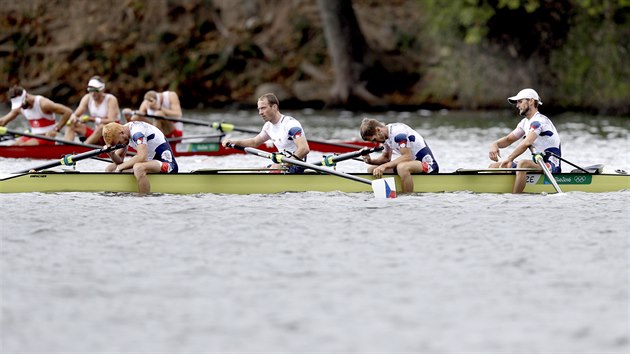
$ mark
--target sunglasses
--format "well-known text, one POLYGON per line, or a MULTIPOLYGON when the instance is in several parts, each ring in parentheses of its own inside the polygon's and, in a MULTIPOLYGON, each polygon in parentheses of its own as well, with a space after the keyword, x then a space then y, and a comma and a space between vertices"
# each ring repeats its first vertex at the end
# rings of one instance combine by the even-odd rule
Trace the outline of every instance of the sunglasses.
POLYGON ((92 87, 88 87, 87 90, 87 92, 100 92, 101 90, 97 88, 92 87))

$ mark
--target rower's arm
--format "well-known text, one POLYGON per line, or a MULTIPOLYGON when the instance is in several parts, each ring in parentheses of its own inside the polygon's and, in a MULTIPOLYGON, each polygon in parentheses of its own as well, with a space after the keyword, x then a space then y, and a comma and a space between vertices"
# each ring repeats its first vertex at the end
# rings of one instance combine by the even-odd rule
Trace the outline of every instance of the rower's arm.
POLYGON ((245 139, 239 140, 224 139, 222 142, 222 145, 225 146, 229 143, 242 146, 245 147, 257 147, 262 144, 266 141, 270 139, 269 138, 266 133, 261 132, 256 136, 252 138, 245 139))
MULTIPOLYGON (((125 147, 114 151, 108 152, 109 157, 110 157, 115 164, 119 165, 123 163, 124 161, 124 156, 125 156, 128 149, 127 145, 125 147)), ((106 148, 108 147, 110 146, 106 146, 106 148)))
POLYGON ((500 153, 499 149, 507 147, 519 139, 512 133, 511 133, 497 140, 490 144, 489 151, 489 158, 494 161, 498 161, 500 157, 500 153))
POLYGON ((69 119, 72 113, 72 110, 66 106, 58 103, 56 103, 51 100, 43 97, 40 101, 41 110, 45 113, 52 113, 57 114, 61 116, 59 123, 55 127, 55 132, 59 132, 65 125, 69 119))
MULTIPOLYGON (((388 162, 383 163, 382 166, 387 169, 391 169, 395 168, 398 164, 403 162, 410 161, 414 160, 411 149, 406 147, 404 148, 400 148, 400 156, 397 158, 388 162)), ((391 160, 391 155, 390 158, 391 160)))
POLYGON ((530 146, 531 146, 538 136, 535 132, 532 131, 522 141, 523 142, 519 143, 506 159, 508 161, 513 161, 519 156, 527 150, 528 150, 530 146))
POLYGON ((299 136, 293 140, 296 145, 296 149, 294 153, 293 154, 300 159, 304 159, 304 158, 310 151, 310 150, 307 139, 303 136, 299 136))
POLYGON ((116 171, 122 171, 133 168, 134 165, 139 162, 144 162, 148 161, 148 146, 145 144, 139 144, 136 148, 136 155, 125 161, 117 166, 116 171))
POLYGON ((0 126, 5 126, 12 121, 19 115, 20 111, 19 109, 15 109, 13 110, 12 110, 0 119, 0 126))
POLYGON ((381 154, 376 158, 372 159, 370 155, 367 155, 363 158, 364 162, 370 165, 381 165, 390 161, 392 155, 391 150, 386 147, 385 148, 381 154))

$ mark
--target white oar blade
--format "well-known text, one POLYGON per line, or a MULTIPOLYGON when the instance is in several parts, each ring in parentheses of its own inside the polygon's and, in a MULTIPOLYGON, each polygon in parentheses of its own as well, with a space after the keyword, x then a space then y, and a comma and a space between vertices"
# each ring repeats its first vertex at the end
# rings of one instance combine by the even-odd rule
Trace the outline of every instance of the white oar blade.
POLYGON ((392 176, 387 178, 377 179, 372 181, 372 187, 375 197, 383 199, 388 198, 396 198, 397 195, 395 179, 392 176))

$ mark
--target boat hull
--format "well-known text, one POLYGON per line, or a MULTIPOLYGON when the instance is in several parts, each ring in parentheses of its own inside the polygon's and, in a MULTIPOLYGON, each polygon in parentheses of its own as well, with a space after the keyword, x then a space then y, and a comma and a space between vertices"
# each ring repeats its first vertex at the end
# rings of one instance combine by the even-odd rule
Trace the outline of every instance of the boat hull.
MULTIPOLYGON (((5 158, 57 159, 67 155, 74 155, 92 150, 86 147, 66 145, 26 146, 0 145, 0 157, 5 158)), ((204 142, 190 142, 172 143, 171 146, 175 156, 193 156, 197 155, 212 156, 221 156, 235 154, 244 154, 245 152, 234 149, 228 149, 224 147, 217 141, 208 141, 204 142)), ((309 142, 310 150, 325 153, 344 153, 358 150, 364 147, 374 147, 375 143, 365 142, 357 142, 329 143, 309 142)), ((275 147, 264 144, 257 148, 268 152, 277 151, 275 147)), ((100 157, 107 157, 105 154, 100 157)))
MULTIPOLYGON (((173 174, 154 174, 148 175, 153 193, 184 194, 214 193, 219 194, 267 194, 287 192, 305 192, 309 191, 324 192, 340 191, 349 193, 364 192, 371 192, 370 185, 335 176, 310 173, 298 175, 252 172, 239 172, 220 170, 209 170, 196 172, 173 174)), ((45 172, 10 176, 0 180, 0 193, 47 192, 137 192, 136 178, 129 173, 83 172, 45 172)), ((469 174, 445 173, 433 175, 414 175, 414 192, 447 192, 466 191, 478 193, 511 193, 515 175, 507 174, 469 174)), ((611 192, 630 189, 630 175, 620 174, 602 174, 594 175, 566 173, 554 175, 563 191, 602 192, 611 192)), ((553 186, 540 174, 529 174, 524 193, 555 193, 553 186)), ((370 174, 354 174, 367 179, 373 179, 370 174)), ((400 179, 396 176, 396 182, 399 193, 401 184, 400 179)))

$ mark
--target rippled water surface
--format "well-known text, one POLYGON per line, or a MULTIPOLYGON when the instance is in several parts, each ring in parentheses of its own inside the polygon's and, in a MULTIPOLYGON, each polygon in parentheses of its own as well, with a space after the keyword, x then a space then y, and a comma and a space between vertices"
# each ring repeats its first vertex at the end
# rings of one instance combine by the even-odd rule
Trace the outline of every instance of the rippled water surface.
MULTIPOLYGON (((628 320, 630 191, 597 194, 569 193, 562 195, 505 195, 458 193, 406 195, 392 200, 377 200, 367 193, 292 193, 273 195, 153 195, 144 197, 115 193, 0 194, 0 353, 11 353, 396 353, 626 353, 630 350, 628 320)), ((487 144, 512 129, 518 120, 512 113, 490 115, 486 117, 420 112, 379 114, 384 122, 403 121, 423 132, 444 171, 487 165, 487 144)), ((604 163, 611 168, 628 168, 628 122, 618 117, 595 123, 592 118, 567 115, 554 120, 564 139, 563 150, 566 159, 584 164, 604 163)), ((312 112, 296 112, 311 138, 354 138, 361 117, 348 113, 320 116, 312 112)), ((266 162, 254 156, 194 158, 181 159, 182 170, 219 166, 259 166, 266 162)), ((259 118, 249 112, 234 112, 227 116, 214 115, 211 119, 233 120, 249 128, 260 128, 259 118)), ((43 161, 0 159, 0 173, 38 165, 43 161)), ((101 170, 103 162, 87 160, 76 167, 81 170, 101 170)), ((341 170, 361 171, 364 165, 350 161, 341 170)), ((192 118, 208 118, 201 112, 191 112, 192 118)))

